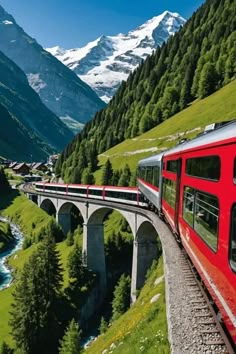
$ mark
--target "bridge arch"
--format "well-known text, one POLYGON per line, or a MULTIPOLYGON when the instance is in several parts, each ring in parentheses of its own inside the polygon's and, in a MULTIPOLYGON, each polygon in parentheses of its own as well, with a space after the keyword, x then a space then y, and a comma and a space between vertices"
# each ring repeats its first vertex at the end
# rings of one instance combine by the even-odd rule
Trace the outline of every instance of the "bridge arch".
POLYGON ((66 201, 66 202, 60 205, 57 211, 57 221, 60 225, 65 235, 70 231, 74 231, 79 224, 83 225, 84 221, 84 218, 81 213, 79 207, 75 203, 66 201))
POLYGON ((147 270, 149 269, 152 264, 153 260, 157 259, 159 255, 158 252, 158 233, 153 225, 150 221, 146 220, 146 221, 142 222, 139 227, 137 231, 134 243, 133 250, 132 278, 131 291, 131 299, 133 303, 136 299, 136 294, 137 290, 141 289, 145 282, 147 270))
POLYGON ((48 214, 52 216, 56 217, 57 212, 56 208, 54 204, 51 200, 52 199, 44 199, 40 205, 41 210, 42 209, 48 214))
POLYGON ((117 210, 127 221, 131 228, 134 240, 133 245, 132 273, 131 294, 131 299, 132 303, 136 300, 137 292, 144 285, 146 272, 150 267, 154 259, 157 259, 158 255, 158 244, 157 242, 158 234, 151 221, 150 221, 144 217, 137 215, 128 211, 105 207, 100 206, 91 211, 88 218, 84 224, 83 241, 83 250, 87 257, 87 266, 100 274, 100 289, 106 289, 106 270, 104 246, 104 226, 103 221, 108 212, 112 210, 117 210))

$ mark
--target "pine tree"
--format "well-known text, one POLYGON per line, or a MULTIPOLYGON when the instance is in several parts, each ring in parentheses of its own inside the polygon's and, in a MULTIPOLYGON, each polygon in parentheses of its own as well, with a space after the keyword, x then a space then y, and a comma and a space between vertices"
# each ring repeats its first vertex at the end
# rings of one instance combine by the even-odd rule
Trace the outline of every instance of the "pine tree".
POLYGON ((55 247, 55 243, 51 235, 45 235, 45 239, 41 242, 36 250, 25 264, 22 271, 13 293, 13 300, 10 323, 12 330, 12 335, 18 347, 26 354, 31 354, 52 353, 55 349, 58 339, 58 326, 59 322, 57 313, 58 309, 58 301, 60 293, 62 278, 61 268, 59 264, 59 257, 55 247), (48 333, 51 333, 49 337, 48 333))
POLYGON ((82 176, 81 178, 81 182, 82 184, 86 184, 93 185, 95 182, 94 175, 93 177, 91 165, 89 162, 89 166, 83 170, 82 176))
POLYGON ((198 94, 200 98, 202 98, 206 97, 214 92, 216 88, 217 78, 216 80, 217 74, 215 68, 213 64, 207 62, 203 67, 200 77, 198 94))
POLYGON ((129 276, 126 277, 124 274, 120 277, 118 284, 115 288, 114 293, 114 297, 112 303, 112 320, 115 320, 119 318, 122 314, 126 312, 130 305, 130 294, 131 280, 129 276))
POLYGON ((0 354, 13 354, 14 352, 14 350, 9 347, 6 343, 6 341, 5 343, 3 340, 2 345, 0 349, 0 354))
POLYGON ((101 318, 100 327, 99 325, 99 330, 100 334, 102 334, 106 332, 108 328, 108 325, 103 316, 101 318))
POLYGON ((131 172, 128 164, 126 164, 122 173, 119 180, 118 185, 118 186, 122 186, 124 187, 129 186, 130 178, 131 176, 131 172))
POLYGON ((67 246, 72 246, 74 244, 74 240, 73 233, 69 231, 67 234, 66 241, 67 246))
POLYGON ((75 322, 74 318, 70 323, 64 335, 62 340, 60 342, 59 354, 80 354, 81 352, 80 342, 81 332, 79 328, 79 325, 75 322))
POLYGON ((122 172, 119 170, 115 170, 113 173, 113 175, 111 185, 116 186, 118 186, 118 183, 122 172))
POLYGON ((67 264, 69 277, 77 280, 77 285, 83 285, 84 280, 86 271, 86 268, 83 261, 82 249, 80 245, 76 242, 72 250, 69 255, 67 264))
POLYGON ((113 173, 112 165, 109 159, 108 159, 105 164, 103 168, 102 179, 101 184, 104 185, 111 185, 112 181, 113 173))
POLYGON ((0 193, 5 194, 7 194, 11 189, 11 188, 8 181, 3 168, 1 166, 0 169, 0 193))

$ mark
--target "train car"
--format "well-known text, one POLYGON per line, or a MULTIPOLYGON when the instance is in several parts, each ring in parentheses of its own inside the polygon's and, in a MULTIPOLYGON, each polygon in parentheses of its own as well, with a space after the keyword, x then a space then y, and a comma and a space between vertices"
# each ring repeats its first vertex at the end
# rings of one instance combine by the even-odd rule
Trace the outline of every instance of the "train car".
POLYGON ((162 173, 161 175, 162 167, 162 161, 163 153, 149 157, 139 161, 138 166, 138 187, 139 189, 145 197, 149 205, 150 206, 160 212, 161 191, 160 187, 162 183, 162 173))
POLYGON ((67 193, 67 186, 66 184, 58 183, 54 183, 40 182, 36 182, 34 185, 36 190, 42 192, 49 192, 59 194, 63 194, 67 193))
POLYGON ((112 201, 136 206, 147 207, 147 204, 144 200, 143 196, 139 190, 135 187, 123 187, 103 186, 89 185, 69 184, 51 183, 39 182, 35 184, 36 191, 47 193, 61 194, 71 196, 86 197, 84 198, 98 199, 106 201, 112 201))
POLYGON ((121 187, 109 186, 105 186, 104 189, 104 200, 109 201, 120 202, 124 202, 128 204, 133 205, 144 207, 147 207, 147 203, 144 200, 143 194, 141 194, 137 187, 121 187))
POLYGON ((232 122, 220 128, 177 146, 165 152, 162 157, 162 172, 161 197, 157 202, 173 231, 178 236, 222 315, 225 324, 234 342, 236 345, 236 122, 232 122))

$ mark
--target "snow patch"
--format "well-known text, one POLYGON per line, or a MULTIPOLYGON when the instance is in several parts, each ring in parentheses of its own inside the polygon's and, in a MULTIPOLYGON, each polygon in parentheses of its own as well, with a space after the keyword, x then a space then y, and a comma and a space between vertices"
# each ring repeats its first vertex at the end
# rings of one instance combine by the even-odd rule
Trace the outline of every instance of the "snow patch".
POLYGON ((39 73, 35 74, 32 73, 28 74, 27 75, 28 81, 31 87, 38 93, 45 87, 47 86, 47 84, 41 80, 40 75, 39 73))
POLYGON ((11 21, 5 20, 1 22, 4 24, 7 25, 11 25, 14 23, 11 21))

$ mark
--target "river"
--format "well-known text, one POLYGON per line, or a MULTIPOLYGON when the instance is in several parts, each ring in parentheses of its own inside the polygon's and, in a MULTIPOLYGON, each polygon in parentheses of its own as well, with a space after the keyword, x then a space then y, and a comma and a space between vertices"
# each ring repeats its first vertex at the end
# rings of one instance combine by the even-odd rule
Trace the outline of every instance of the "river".
POLYGON ((12 273, 10 269, 6 266, 6 258, 13 254, 18 250, 22 248, 23 240, 23 235, 19 228, 14 224, 10 222, 6 219, 0 216, 0 221, 2 221, 10 224, 11 231, 13 236, 14 236, 15 241, 8 250, 4 251, 5 252, 0 253, 0 290, 9 287, 11 283, 13 278, 11 273, 12 273))

